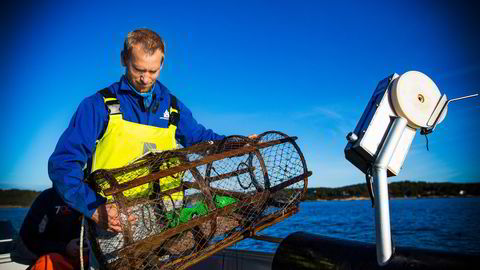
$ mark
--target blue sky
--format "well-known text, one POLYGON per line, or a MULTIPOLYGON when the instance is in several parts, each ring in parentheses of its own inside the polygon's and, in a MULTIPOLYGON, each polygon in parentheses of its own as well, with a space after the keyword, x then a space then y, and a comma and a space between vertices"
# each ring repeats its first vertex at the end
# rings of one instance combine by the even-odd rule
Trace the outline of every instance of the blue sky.
MULTIPOLYGON (((480 92, 480 73, 478 24, 473 17, 473 7, 432 2, 404 1, 385 3, 355 3, 339 1, 159 1, 126 3, 117 1, 77 3, 45 1, 39 4, 24 4, 5 9, 10 16, 3 16, 4 38, 1 45, 3 96, 1 103, 2 123, 1 141, 2 149, 0 188, 24 188, 41 190, 51 185, 47 171, 47 161, 70 118, 83 98, 118 80, 124 71, 120 64, 120 53, 125 35, 135 28, 148 27, 162 35, 167 43, 166 62, 159 79, 193 111, 198 121, 221 134, 251 134, 275 129, 297 137, 313 175, 309 180, 310 186, 335 187, 364 182, 363 174, 344 159, 345 135, 354 129, 377 83, 389 74, 417 70, 431 77, 442 92, 451 98, 480 92)), ((477 157, 480 150, 477 138, 479 134, 480 98, 451 104, 445 120, 429 138, 430 151, 426 151, 425 138, 417 134, 400 175, 389 180, 479 182, 480 174, 477 157)))

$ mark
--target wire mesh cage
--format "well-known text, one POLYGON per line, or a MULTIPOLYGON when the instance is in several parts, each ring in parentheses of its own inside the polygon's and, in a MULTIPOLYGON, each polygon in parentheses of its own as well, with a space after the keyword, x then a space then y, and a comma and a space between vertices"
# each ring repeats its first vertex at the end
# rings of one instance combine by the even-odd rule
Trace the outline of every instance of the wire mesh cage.
POLYGON ((186 268, 204 259, 218 251, 254 234, 258 231, 276 223, 298 211, 298 204, 307 189, 308 178, 312 173, 308 171, 303 155, 295 141, 297 137, 290 137, 278 131, 269 131, 259 135, 256 139, 236 135, 227 137, 222 141, 204 142, 191 147, 159 152, 151 151, 121 168, 95 171, 87 179, 90 185, 116 207, 121 223, 122 233, 115 233, 105 230, 92 221, 88 221, 88 231, 93 251, 101 267, 105 269, 161 269, 186 268), (136 217, 132 221, 129 216, 136 217))

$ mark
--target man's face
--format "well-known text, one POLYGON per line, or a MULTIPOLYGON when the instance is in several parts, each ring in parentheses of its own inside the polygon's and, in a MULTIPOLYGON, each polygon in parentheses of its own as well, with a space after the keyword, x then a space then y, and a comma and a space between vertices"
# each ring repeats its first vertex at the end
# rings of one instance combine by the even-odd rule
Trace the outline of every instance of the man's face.
POLYGON ((160 71, 161 65, 164 55, 159 49, 155 51, 155 53, 151 55, 145 52, 140 44, 137 44, 132 47, 132 52, 129 59, 126 59, 125 63, 127 68, 127 77, 130 83, 134 86, 137 91, 142 92, 147 92, 149 91, 159 75, 160 71))

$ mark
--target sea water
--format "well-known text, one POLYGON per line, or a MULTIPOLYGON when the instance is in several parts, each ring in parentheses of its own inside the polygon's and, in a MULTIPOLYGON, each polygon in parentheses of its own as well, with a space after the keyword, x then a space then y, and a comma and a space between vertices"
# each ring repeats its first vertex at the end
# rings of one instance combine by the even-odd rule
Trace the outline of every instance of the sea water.
MULTIPOLYGON (((480 198, 430 198, 426 199, 394 199, 390 201, 392 235, 396 245, 475 254, 480 254, 480 198)), ((371 202, 367 200, 351 201, 324 201, 304 202, 300 203, 300 212, 285 220, 262 231, 257 234, 283 238, 294 232, 301 231, 326 236, 375 243, 374 210, 371 206, 371 202)), ((269 252, 274 253, 278 245, 269 242, 247 239, 236 244, 231 248, 269 252)), ((14 227, 19 230, 23 219, 29 208, 0 208, 0 219, 11 220, 14 227)))

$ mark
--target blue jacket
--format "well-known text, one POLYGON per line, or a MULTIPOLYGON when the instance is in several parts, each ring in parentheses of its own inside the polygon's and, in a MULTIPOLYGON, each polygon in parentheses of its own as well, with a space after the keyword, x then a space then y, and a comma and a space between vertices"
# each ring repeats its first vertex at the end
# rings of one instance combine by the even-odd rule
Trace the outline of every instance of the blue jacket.
MULTIPOLYGON (((103 134, 108 123, 108 114, 102 96, 97 93, 84 99, 73 116, 67 128, 60 138, 55 149, 48 162, 48 171, 54 187, 68 205, 89 217, 93 215, 96 208, 105 202, 105 198, 98 195, 84 182, 84 174, 83 170, 91 159, 95 150, 96 142, 103 134)), ((120 107, 125 120, 137 123, 164 128, 168 128, 168 119, 163 117, 164 113, 170 106, 170 97, 169 90, 163 85, 157 81, 152 91, 155 96, 149 110, 144 108, 143 98, 131 89, 125 76, 121 76, 120 81, 109 86, 110 91, 115 94, 120 103, 120 107)), ((177 99, 177 103, 180 113, 180 118, 176 132, 176 138, 185 148, 202 141, 223 139, 224 136, 219 135, 201 125, 194 119, 190 110, 181 102, 177 99)))

